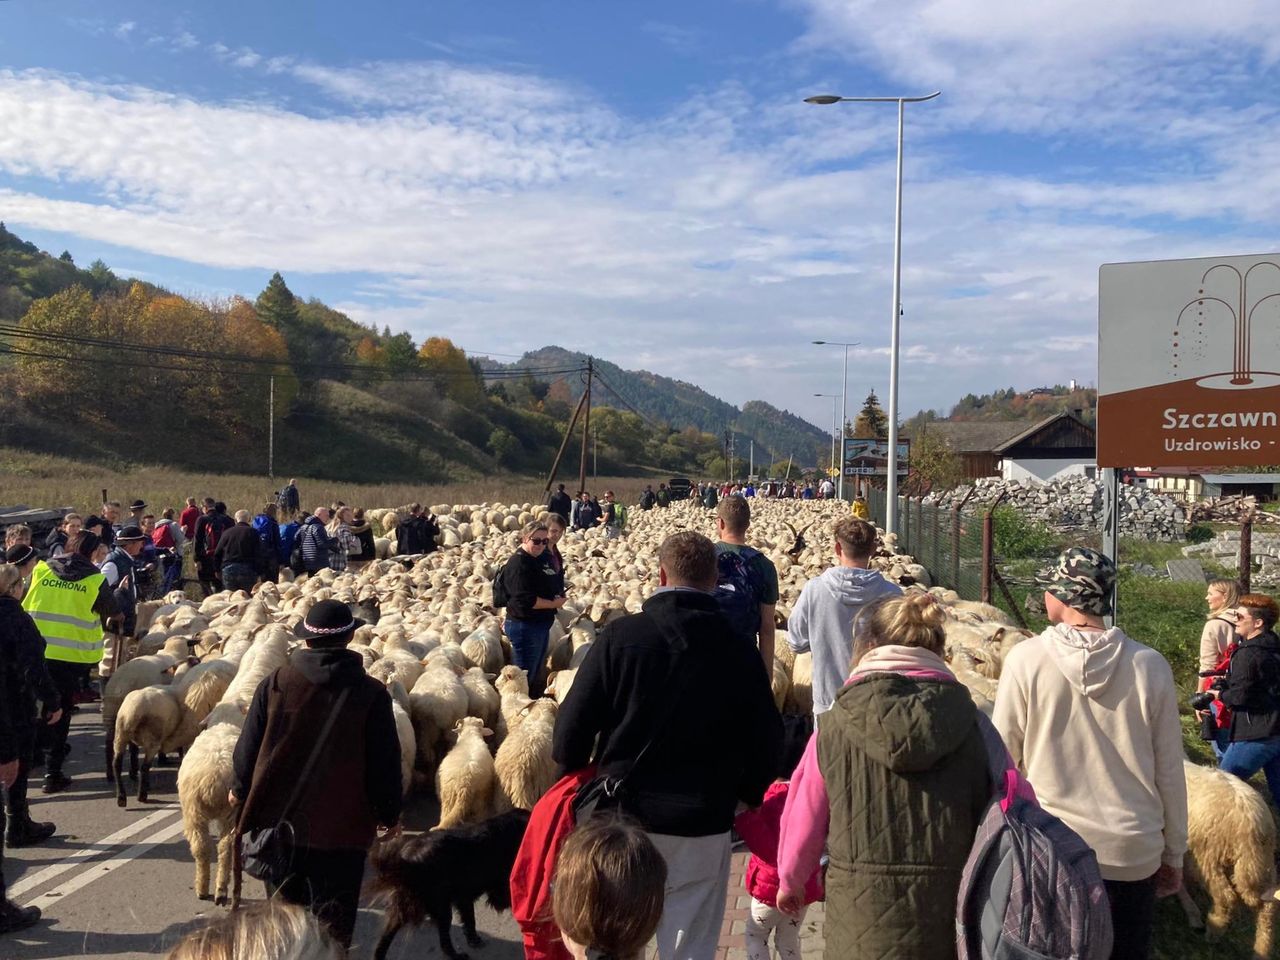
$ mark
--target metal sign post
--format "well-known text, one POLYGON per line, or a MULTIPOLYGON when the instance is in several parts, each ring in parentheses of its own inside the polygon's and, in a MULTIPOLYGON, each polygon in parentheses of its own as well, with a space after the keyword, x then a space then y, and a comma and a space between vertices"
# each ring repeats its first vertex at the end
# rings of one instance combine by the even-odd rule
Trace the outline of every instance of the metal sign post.
MULTIPOLYGON (((1119 471, 1114 468, 1104 468, 1102 472, 1103 493, 1102 552, 1118 566, 1119 560, 1119 528, 1120 524, 1119 493, 1119 471)), ((1118 591, 1113 583, 1111 601, 1111 614, 1104 618, 1104 623, 1109 627, 1115 626, 1118 615, 1118 591)))

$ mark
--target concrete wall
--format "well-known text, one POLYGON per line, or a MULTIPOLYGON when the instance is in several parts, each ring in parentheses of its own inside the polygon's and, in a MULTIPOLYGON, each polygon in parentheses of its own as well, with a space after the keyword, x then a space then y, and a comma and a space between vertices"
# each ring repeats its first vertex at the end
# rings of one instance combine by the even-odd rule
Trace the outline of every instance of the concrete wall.
POLYGON ((1024 459, 1016 460, 1007 458, 1002 461, 1001 475, 1004 480, 1011 480, 1026 483, 1044 483, 1067 476, 1089 476, 1096 474, 1096 465, 1092 462, 1084 462, 1076 460, 1051 458, 1043 459, 1024 459))

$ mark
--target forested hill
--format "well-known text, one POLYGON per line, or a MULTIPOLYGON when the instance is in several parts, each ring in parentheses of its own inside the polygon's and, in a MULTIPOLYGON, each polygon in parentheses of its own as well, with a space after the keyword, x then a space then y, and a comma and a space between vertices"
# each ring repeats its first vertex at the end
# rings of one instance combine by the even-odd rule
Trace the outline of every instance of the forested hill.
MULTIPOLYGON (((741 410, 695 385, 644 370, 626 370, 609 361, 595 358, 594 364, 602 379, 592 402, 626 409, 629 405, 645 416, 672 425, 688 425, 719 436, 729 429, 739 434, 735 442, 737 455, 746 458, 750 439, 756 443, 756 463, 768 465, 769 458, 785 461, 792 456, 797 464, 823 463, 831 442, 829 434, 799 417, 761 400, 749 401, 741 410)), ((585 366, 588 355, 556 346, 548 346, 527 353, 513 364, 503 364, 484 357, 478 361, 486 370, 509 370, 514 368, 547 369, 585 366)), ((553 382, 553 394, 574 405, 585 389, 584 379, 576 374, 553 382)))
MULTIPOLYGON (((316 299, 298 299, 278 272, 258 293, 209 300, 180 296, 157 286, 118 276, 103 262, 77 267, 72 254, 45 252, 0 225, 0 446, 114 465, 165 465, 212 472, 264 473, 272 440, 275 471, 342 480, 432 482, 460 481, 504 471, 536 476, 549 469, 572 411, 586 357, 554 349, 524 369, 487 370, 446 338, 428 335, 418 343, 410 333, 362 324, 316 299)), ((601 377, 593 418, 593 463, 603 475, 742 475, 749 444, 739 434, 734 465, 724 462, 724 432, 742 417, 737 409, 692 385, 597 361, 601 377)), ((764 449, 794 455, 801 470, 826 459, 806 452, 803 422, 761 403, 745 422, 756 442, 756 465, 765 464, 764 449)))

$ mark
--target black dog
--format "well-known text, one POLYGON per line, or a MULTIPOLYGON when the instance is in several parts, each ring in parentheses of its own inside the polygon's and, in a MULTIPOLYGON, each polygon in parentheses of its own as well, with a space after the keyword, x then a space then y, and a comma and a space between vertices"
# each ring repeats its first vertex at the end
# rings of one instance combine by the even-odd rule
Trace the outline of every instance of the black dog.
POLYGON ((376 873, 370 884, 371 891, 386 898, 385 924, 373 958, 384 960, 393 940, 403 926, 420 924, 429 916, 436 924, 443 953, 451 960, 467 960, 467 955, 454 950, 450 934, 453 910, 457 909, 468 945, 478 948, 484 944, 475 927, 474 902, 485 895, 494 911, 511 909, 509 879, 530 815, 528 811, 517 809, 472 825, 435 831, 385 844, 373 851, 372 860, 376 873))

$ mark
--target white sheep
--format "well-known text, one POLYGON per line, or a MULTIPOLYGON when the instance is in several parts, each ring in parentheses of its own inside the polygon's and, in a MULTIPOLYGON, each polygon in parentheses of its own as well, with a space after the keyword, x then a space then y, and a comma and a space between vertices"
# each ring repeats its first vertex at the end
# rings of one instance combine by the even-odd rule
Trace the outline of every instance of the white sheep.
POLYGON ((481 667, 471 667, 460 679, 468 697, 468 715, 481 719, 485 725, 492 728, 500 716, 500 695, 490 681, 489 676, 481 667))
POLYGON ((226 690, 229 678, 226 674, 211 670, 202 672, 179 690, 177 685, 155 685, 130 692, 120 707, 113 736, 114 746, 114 774, 117 803, 121 808, 127 805, 121 771, 124 749, 128 746, 134 759, 140 753, 142 758, 137 799, 146 803, 150 787, 151 766, 156 755, 177 750, 180 758, 195 739, 205 718, 226 690))
POLYGON ((578 672, 577 668, 567 668, 550 674, 547 679, 545 695, 562 704, 567 697, 578 672))
POLYGON ((555 701, 543 697, 533 703, 516 731, 512 732, 498 749, 494 764, 497 786, 494 793, 495 813, 502 813, 514 808, 531 810, 536 801, 554 785, 556 778, 556 765, 552 758, 552 745, 557 708, 555 701))
POLYGON ((436 747, 443 735, 452 730, 467 713, 470 701, 466 690, 458 676, 446 661, 428 667, 414 685, 410 694, 411 707, 410 712, 416 738, 418 765, 427 771, 437 758, 436 747))
POLYGON ((791 673, 791 685, 785 700, 785 713, 803 716, 813 712, 812 669, 812 653, 806 652, 795 655, 791 673))
POLYGON ((423 665, 410 653, 401 649, 384 650, 383 656, 366 669, 368 674, 388 686, 392 682, 400 682, 407 690, 413 687, 424 671, 423 665))
POLYGON ((213 843, 211 827, 216 826, 218 833, 217 851, 216 904, 225 906, 232 872, 232 846, 237 813, 228 800, 233 784, 233 754, 243 726, 247 702, 228 701, 224 698, 206 718, 204 731, 198 735, 182 761, 178 774, 178 791, 183 820, 183 829, 196 865, 195 890, 200 899, 210 899, 210 873, 213 843))
MULTIPOLYGON (((101 705, 101 720, 106 732, 104 744, 106 775, 108 782, 113 781, 115 772, 114 735, 118 713, 123 702, 131 692, 151 686, 170 683, 177 665, 186 660, 188 653, 187 638, 174 637, 169 639, 160 653, 133 658, 117 668, 106 682, 101 705)), ((137 776, 137 762, 131 759, 130 773, 133 778, 137 776)))
POLYGON ((477 718, 465 717, 456 724, 457 741, 442 760, 437 771, 437 794, 440 800, 441 813, 439 822, 434 829, 445 829, 465 823, 474 823, 489 817, 492 806, 495 781, 494 760, 484 739, 493 733, 477 718))
MULTIPOLYGON (((1206 937, 1217 940, 1224 932, 1236 907, 1242 903, 1257 914, 1253 955, 1256 960, 1272 957, 1274 927, 1277 904, 1274 894, 1276 883, 1276 825, 1266 801, 1253 787, 1238 777, 1184 760, 1184 771, 1188 794, 1188 876, 1205 887, 1213 903, 1207 919, 1206 937)), ((1177 895, 1191 925, 1199 929, 1206 922, 1185 887, 1177 895)))
POLYGON ((285 665, 293 637, 285 626, 277 624, 267 628, 257 635, 240 660, 239 668, 223 699, 248 705, 260 683, 274 671, 285 665))
POLYGON ((460 648, 467 660, 468 666, 480 667, 484 672, 495 674, 504 666, 503 652, 496 624, 491 621, 489 625, 479 627, 466 636, 461 643, 460 648))
POLYGON ((387 685, 392 699, 392 709, 400 748, 402 792, 407 797, 413 784, 413 775, 416 756, 416 738, 410 714, 411 700, 402 684, 397 681, 393 681, 387 685))

